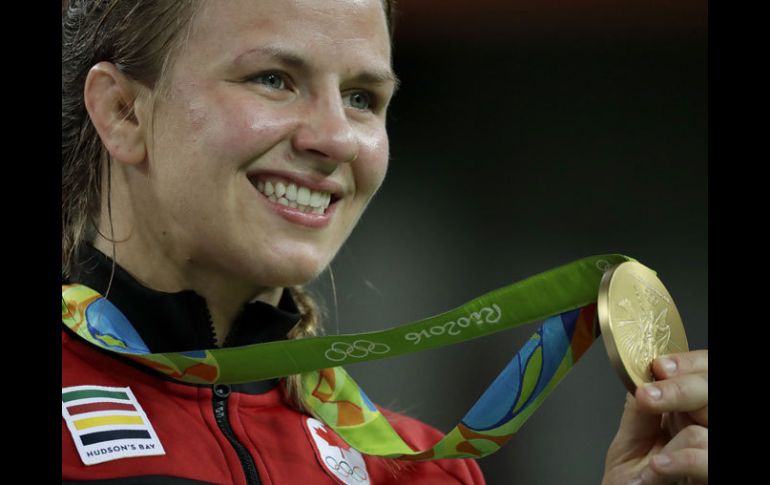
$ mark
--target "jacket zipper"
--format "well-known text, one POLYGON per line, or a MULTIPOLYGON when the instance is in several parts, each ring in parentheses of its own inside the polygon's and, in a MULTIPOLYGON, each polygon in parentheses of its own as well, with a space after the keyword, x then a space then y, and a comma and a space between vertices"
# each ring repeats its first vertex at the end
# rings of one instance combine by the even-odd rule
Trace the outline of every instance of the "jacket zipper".
POLYGON ((248 485, 260 485, 261 483, 253 458, 248 451, 243 445, 235 436, 229 422, 227 408, 228 398, 231 392, 230 386, 222 384, 217 384, 213 386, 213 404, 215 419, 220 429, 234 448, 241 462, 246 478, 248 485))

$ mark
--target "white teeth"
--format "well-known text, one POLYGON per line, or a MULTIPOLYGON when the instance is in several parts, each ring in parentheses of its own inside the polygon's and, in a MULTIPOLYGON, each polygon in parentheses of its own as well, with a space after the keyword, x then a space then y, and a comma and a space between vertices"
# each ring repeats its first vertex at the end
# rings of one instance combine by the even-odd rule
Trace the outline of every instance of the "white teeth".
POLYGON ((286 186, 281 182, 277 182, 275 185, 275 193, 278 198, 283 197, 286 192, 286 186))
POLYGON ((296 201, 297 199, 297 186, 292 183, 288 185, 285 196, 290 201, 296 201))
POLYGON ((313 191, 306 187, 297 185, 293 183, 286 183, 282 181, 270 182, 272 181, 257 180, 256 185, 257 189, 262 193, 270 200, 292 208, 298 209, 303 212, 319 214, 323 214, 326 208, 330 205, 331 199, 331 193, 325 192, 313 191))
POLYGON ((298 204, 305 205, 309 205, 310 201, 310 190, 305 187, 298 187, 297 200, 298 204))
POLYGON ((324 194, 314 191, 311 194, 310 198, 309 205, 314 208, 320 207, 324 198, 324 194))

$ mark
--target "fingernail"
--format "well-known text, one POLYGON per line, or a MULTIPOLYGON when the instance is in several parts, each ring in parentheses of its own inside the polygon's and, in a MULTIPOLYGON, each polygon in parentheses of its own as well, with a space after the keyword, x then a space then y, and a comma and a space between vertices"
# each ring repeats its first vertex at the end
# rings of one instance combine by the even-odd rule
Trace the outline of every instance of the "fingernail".
POLYGON ((628 483, 628 485, 641 485, 642 483, 642 482, 641 478, 636 478, 628 483))
POLYGON ((675 373, 677 369, 677 365, 675 361, 671 359, 667 358, 665 358, 661 360, 661 366, 668 375, 674 374, 675 373))
POLYGON ((653 457, 652 460, 656 465, 662 467, 666 467, 670 465, 671 463, 671 459, 666 455, 661 454, 653 457))
POLYGON ((657 387, 653 385, 649 385, 644 389, 647 393, 652 399, 656 400, 660 399, 662 394, 661 390, 657 387))
POLYGON ((654 483, 658 477, 657 473, 653 471, 650 466, 645 467, 640 476, 642 483, 646 482, 647 483, 654 483))

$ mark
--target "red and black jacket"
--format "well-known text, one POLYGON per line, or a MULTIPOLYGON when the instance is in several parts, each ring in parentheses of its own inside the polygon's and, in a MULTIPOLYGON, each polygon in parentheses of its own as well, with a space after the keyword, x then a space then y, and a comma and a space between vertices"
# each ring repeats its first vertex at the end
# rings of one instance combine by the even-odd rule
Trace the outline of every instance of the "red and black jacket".
MULTIPOLYGON (((410 462, 363 456, 364 465, 355 477, 341 478, 338 463, 324 455, 324 450, 340 448, 343 454, 358 454, 327 429, 321 435, 331 448, 318 445, 320 433, 314 434, 306 416, 287 406, 277 380, 231 385, 198 385, 179 382, 87 343, 62 326, 62 389, 77 386, 100 386, 130 389, 166 452, 159 456, 133 456, 85 466, 75 445, 76 438, 62 419, 62 484, 82 483, 123 485, 220 484, 224 485, 358 483, 366 476, 366 483, 483 484, 485 480, 474 460, 439 460, 424 462, 410 462)), ((214 336, 205 301, 191 290, 172 294, 157 292, 143 287, 118 266, 107 298, 123 312, 152 352, 174 352, 215 347, 214 336)), ((286 334, 300 318, 289 293, 285 291, 278 308, 257 301, 245 306, 222 346, 236 346, 287 338, 286 334)), ((89 247, 76 268, 72 281, 82 283, 104 294, 113 263, 99 252, 89 247)), ((440 432, 412 418, 383 410, 399 434, 415 449, 430 447, 442 437, 440 432)))

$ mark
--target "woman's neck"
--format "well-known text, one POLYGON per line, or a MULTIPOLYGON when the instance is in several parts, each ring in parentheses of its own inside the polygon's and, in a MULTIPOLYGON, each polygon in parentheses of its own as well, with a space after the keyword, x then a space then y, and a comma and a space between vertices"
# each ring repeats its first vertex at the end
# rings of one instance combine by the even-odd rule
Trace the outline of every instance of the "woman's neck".
POLYGON ((98 237, 93 246, 112 259, 144 286, 153 290, 170 293, 186 290, 192 290, 205 299, 215 333, 215 344, 220 347, 230 331, 233 322, 248 302, 261 301, 275 306, 279 303, 283 288, 269 288, 238 281, 230 276, 200 268, 193 264, 185 264, 175 261, 163 254, 132 251, 130 247, 130 239, 117 245, 113 255, 113 244, 98 237))

